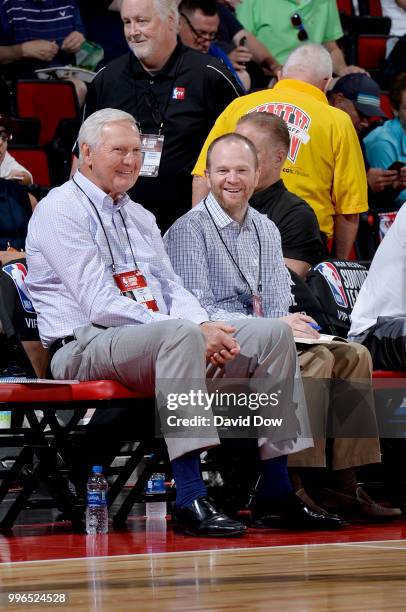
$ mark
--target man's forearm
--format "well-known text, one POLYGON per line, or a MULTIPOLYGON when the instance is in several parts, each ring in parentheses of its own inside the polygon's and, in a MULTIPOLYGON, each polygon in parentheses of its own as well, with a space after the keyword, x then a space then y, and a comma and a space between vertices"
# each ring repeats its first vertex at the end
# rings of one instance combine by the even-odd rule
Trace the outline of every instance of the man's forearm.
POLYGON ((340 75, 347 66, 344 56, 341 50, 335 41, 331 41, 324 44, 324 46, 329 52, 331 56, 333 65, 333 70, 335 74, 340 75))
POLYGON ((334 231, 335 256, 340 259, 347 259, 349 255, 357 234, 359 221, 359 214, 353 214, 347 215, 337 214, 334 219, 335 224, 334 231))
POLYGON ((302 278, 305 279, 307 274, 311 267, 310 263, 303 261, 284 257, 284 261, 286 266, 295 273, 302 278))
POLYGON ((23 59, 23 48, 21 44, 14 45, 0 46, 0 64, 8 64, 23 59))
POLYGON ((192 185, 192 207, 199 203, 200 201, 208 195, 209 191, 206 180, 205 178, 194 174, 192 185))
POLYGON ((256 38, 253 34, 246 30, 242 30, 244 31, 238 33, 238 35, 241 39, 241 35, 246 36, 247 40, 247 45, 253 56, 254 61, 263 67, 275 73, 280 67, 279 62, 272 55, 266 46, 256 38))

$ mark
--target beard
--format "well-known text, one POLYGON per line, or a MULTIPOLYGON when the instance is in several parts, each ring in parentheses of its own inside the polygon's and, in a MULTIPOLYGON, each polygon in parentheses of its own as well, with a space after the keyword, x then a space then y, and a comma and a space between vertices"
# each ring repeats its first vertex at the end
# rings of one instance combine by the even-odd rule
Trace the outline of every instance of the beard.
POLYGON ((138 43, 131 41, 128 43, 129 47, 132 52, 139 60, 143 60, 147 59, 151 56, 153 49, 153 45, 152 41, 143 41, 142 43, 138 43))

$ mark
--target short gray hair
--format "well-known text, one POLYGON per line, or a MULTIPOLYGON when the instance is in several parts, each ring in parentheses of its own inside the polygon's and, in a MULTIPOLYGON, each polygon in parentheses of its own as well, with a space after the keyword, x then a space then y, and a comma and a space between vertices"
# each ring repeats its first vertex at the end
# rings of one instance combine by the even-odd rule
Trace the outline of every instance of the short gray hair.
POLYGON ((178 6, 181 0, 152 0, 156 10, 161 20, 162 21, 166 20, 171 13, 173 16, 177 25, 179 21, 179 17, 178 6))
POLYGON ((81 151, 81 147, 84 142, 93 148, 97 148, 101 140, 101 133, 103 128, 106 124, 125 121, 137 127, 136 121, 132 115, 124 111, 111 108, 105 108, 92 113, 83 123, 79 131, 78 137, 79 153, 79 161, 83 162, 81 151))
POLYGON ((287 59, 283 67, 282 74, 284 78, 293 78, 307 82, 314 85, 318 85, 322 80, 331 78, 333 69, 331 55, 323 46, 315 44, 303 44, 292 52, 287 59))

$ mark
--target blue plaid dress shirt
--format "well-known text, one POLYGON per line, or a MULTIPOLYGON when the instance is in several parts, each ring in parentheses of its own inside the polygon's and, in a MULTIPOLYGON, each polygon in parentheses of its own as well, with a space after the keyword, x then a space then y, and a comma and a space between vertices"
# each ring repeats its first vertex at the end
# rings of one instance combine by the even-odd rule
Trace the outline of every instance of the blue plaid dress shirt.
POLYGON ((229 217, 210 192, 206 200, 209 214, 203 201, 175 222, 164 237, 165 246, 175 271, 183 280, 186 288, 195 295, 212 320, 223 320, 247 318, 251 316, 251 290, 257 291, 259 272, 262 286, 262 303, 265 317, 278 317, 287 315, 292 298, 290 276, 284 263, 279 232, 274 223, 265 216, 249 207, 241 225, 229 217), (248 282, 245 281, 221 240, 219 233, 248 282), (259 250, 258 237, 261 245, 261 270, 259 271, 259 250))

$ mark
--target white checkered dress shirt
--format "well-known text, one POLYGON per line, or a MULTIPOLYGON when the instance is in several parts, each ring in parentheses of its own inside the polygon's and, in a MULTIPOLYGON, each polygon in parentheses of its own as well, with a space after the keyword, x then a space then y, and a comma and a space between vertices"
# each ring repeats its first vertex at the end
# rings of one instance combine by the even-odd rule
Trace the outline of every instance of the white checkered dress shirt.
POLYGON ((72 334, 75 328, 91 323, 106 327, 155 322, 174 318, 187 319, 199 324, 209 318, 201 307, 195 297, 185 290, 181 280, 175 274, 165 250, 161 236, 153 215, 126 195, 116 202, 79 172, 73 177, 97 207, 109 239, 118 272, 134 269, 134 262, 119 210, 122 214, 130 238, 137 264, 144 275, 159 307, 159 312, 154 312, 129 298, 121 295, 113 279, 112 261, 104 233, 95 211, 87 198, 72 180, 54 189, 37 206, 30 221, 26 245, 28 272, 26 283, 38 316, 38 325, 42 343, 48 347, 55 340, 72 334))

